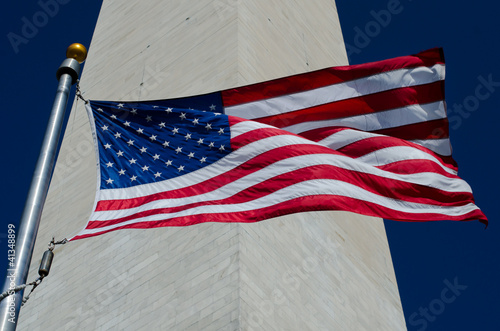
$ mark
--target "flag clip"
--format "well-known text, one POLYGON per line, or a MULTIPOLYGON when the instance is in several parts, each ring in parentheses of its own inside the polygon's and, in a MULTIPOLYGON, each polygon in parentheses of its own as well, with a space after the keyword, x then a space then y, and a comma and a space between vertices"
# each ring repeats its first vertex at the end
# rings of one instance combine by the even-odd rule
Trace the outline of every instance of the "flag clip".
POLYGON ((80 89, 79 80, 77 80, 76 85, 76 95, 77 97, 85 102, 85 104, 88 104, 89 102, 88 100, 84 98, 82 94, 80 89))

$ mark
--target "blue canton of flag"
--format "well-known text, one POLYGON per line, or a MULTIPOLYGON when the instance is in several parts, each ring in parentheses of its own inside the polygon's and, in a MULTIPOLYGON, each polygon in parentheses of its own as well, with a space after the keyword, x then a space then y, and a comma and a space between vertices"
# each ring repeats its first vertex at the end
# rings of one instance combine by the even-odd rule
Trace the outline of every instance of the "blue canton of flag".
POLYGON ((95 131, 99 153, 100 175, 100 189, 111 189, 122 188, 151 183, 173 178, 194 171, 211 164, 230 153, 230 133, 227 115, 211 112, 217 110, 217 105, 213 104, 207 108, 213 111, 203 111, 150 104, 118 103, 114 102, 92 101, 91 106, 95 124, 95 131))

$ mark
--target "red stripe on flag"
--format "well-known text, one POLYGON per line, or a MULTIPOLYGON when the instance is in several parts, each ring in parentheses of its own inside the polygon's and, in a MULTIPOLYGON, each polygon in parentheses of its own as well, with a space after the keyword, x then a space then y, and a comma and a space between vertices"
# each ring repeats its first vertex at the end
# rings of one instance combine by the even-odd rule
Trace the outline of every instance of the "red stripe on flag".
POLYGON ((417 140, 436 139, 449 138, 449 122, 447 118, 443 118, 445 119, 440 119, 424 122, 407 125, 379 130, 371 131, 374 133, 390 136, 396 137, 407 140, 417 140))
POLYGON ((435 162, 429 160, 421 159, 410 159, 408 160, 398 161, 390 163, 391 164, 377 166, 378 169, 386 171, 397 174, 415 174, 427 172, 439 173, 441 175, 450 178, 457 179, 461 179, 458 176, 447 172, 435 162))

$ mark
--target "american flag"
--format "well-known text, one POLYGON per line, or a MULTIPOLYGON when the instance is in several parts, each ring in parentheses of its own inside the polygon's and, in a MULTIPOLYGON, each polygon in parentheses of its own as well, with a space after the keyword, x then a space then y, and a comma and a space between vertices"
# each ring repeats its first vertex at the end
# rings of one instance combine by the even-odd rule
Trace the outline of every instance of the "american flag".
POLYGON ((457 176, 456 164, 451 157, 444 100, 444 61, 441 50, 435 49, 418 54, 364 65, 332 68, 235 89, 189 98, 136 103, 91 101, 87 108, 94 127, 94 135, 99 153, 99 186, 96 196, 96 207, 86 227, 71 240, 94 236, 119 229, 190 225, 205 222, 255 222, 281 215, 312 210, 342 210, 389 219, 411 221, 456 220, 479 220, 486 223, 487 219, 475 204, 470 186, 457 176))

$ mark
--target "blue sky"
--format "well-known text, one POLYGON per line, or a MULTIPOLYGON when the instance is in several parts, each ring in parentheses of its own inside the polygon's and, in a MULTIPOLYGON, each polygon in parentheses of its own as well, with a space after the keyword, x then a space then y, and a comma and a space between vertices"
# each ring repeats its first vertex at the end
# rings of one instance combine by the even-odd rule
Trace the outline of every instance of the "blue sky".
MULTIPOLYGON (((478 222, 447 222, 409 223, 389 221, 385 223, 408 330, 499 330, 500 326, 496 313, 500 310, 499 293, 500 266, 497 256, 500 246, 496 212, 496 189, 500 183, 496 165, 499 158, 496 136, 496 128, 500 115, 496 112, 500 102, 500 65, 498 60, 500 21, 497 17, 500 5, 490 1, 459 2, 448 0, 338 0, 337 5, 351 64, 375 61, 415 53, 433 47, 443 47, 447 63, 446 96, 451 123, 450 130, 454 158, 459 163, 459 174, 472 186, 477 204, 490 219, 488 230, 478 222)), ((5 188, 2 205, 4 211, 0 225, 0 252, 0 264, 2 270, 7 261, 6 235, 8 223, 17 224, 20 218, 57 86, 55 72, 64 58, 67 46, 73 42, 90 43, 101 1, 42 0, 42 2, 28 0, 20 2, 7 2, 0 22, 2 35, 0 52, 2 73, 1 98, 3 105, 3 124, 0 133, 5 148, 0 168, 5 188), (57 3, 57 6, 42 6, 41 3, 57 3), (30 28, 24 27, 27 21, 36 24, 30 28), (13 39, 15 34, 25 39, 13 39)))

